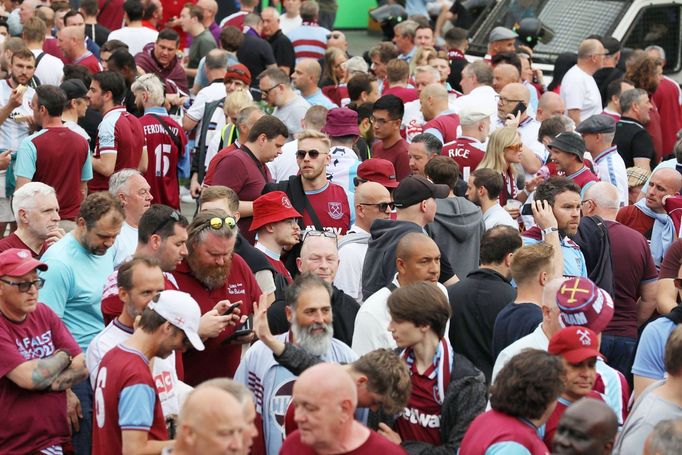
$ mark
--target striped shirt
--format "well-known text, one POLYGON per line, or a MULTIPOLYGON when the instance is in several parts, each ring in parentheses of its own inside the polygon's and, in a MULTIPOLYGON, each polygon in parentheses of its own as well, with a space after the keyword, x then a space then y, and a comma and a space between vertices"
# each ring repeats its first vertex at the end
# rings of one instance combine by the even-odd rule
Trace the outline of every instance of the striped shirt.
POLYGON ((324 57, 327 46, 327 36, 331 33, 327 29, 311 23, 304 22, 301 26, 289 31, 287 36, 293 44, 297 63, 304 58, 310 58, 318 60, 324 57))

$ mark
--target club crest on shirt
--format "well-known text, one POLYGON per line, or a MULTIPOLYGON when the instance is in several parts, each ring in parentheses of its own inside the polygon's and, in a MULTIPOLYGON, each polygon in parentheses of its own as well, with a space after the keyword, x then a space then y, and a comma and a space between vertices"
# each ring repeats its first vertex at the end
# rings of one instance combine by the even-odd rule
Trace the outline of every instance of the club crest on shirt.
POLYGON ((344 214, 343 211, 343 207, 341 202, 328 202, 328 213, 331 218, 335 220, 338 220, 342 218, 344 214))

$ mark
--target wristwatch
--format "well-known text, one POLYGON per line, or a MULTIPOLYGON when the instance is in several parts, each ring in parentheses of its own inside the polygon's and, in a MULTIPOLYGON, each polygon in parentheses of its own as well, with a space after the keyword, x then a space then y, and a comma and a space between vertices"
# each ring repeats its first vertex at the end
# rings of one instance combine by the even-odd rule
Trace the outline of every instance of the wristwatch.
POLYGON ((556 227, 549 227, 541 230, 543 237, 552 233, 557 232, 560 230, 556 227))

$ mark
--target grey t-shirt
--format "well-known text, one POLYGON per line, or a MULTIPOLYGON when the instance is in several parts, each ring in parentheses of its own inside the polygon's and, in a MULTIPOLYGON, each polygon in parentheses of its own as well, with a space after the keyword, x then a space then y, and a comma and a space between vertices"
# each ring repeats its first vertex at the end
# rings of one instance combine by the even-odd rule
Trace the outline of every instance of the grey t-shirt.
POLYGON ((665 381, 659 381, 646 389, 638 400, 634 405, 617 440, 613 453, 620 455, 641 455, 644 450, 645 441, 657 423, 664 420, 675 419, 682 419, 682 407, 651 393, 665 383, 665 381))
POLYGON ((286 105, 279 107, 273 112, 273 115, 282 121, 287 127, 289 134, 288 140, 293 140, 293 135, 301 131, 302 131, 302 121, 307 111, 312 106, 301 96, 296 94, 296 97, 286 105))

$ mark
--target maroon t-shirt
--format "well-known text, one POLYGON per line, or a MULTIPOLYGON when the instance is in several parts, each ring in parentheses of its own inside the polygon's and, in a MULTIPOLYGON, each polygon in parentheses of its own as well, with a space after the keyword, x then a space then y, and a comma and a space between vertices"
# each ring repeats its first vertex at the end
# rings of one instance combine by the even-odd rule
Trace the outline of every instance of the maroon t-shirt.
MULTIPOLYGON (((350 226, 350 207, 347 194, 342 187, 333 183, 328 183, 325 187, 319 190, 311 191, 306 191, 306 195, 322 226, 326 230, 334 232, 338 235, 345 235, 350 226)), ((303 211, 303 220, 307 230, 315 230, 314 224, 307 210, 303 211)))
MULTIPOLYGON (((97 18, 98 23, 111 31, 118 30, 123 26, 124 12, 123 6, 124 4, 124 0, 99 0, 99 10, 97 18)), ((166 6, 164 0, 164 11, 166 6)))
POLYGON ((476 143, 481 144, 476 139, 465 136, 461 136, 450 143, 446 143, 442 149, 441 154, 452 158, 458 165, 463 178, 467 180, 470 174, 474 172, 484 157, 485 152, 476 146, 476 143))
POLYGON ((678 277, 682 261, 682 239, 677 238, 671 245, 666 253, 661 264, 659 274, 659 279, 673 279, 678 277))
MULTIPOLYGON (((33 175, 24 175, 20 172, 16 172, 16 176, 24 177, 36 182, 41 182, 54 188, 59 204, 59 214, 62 220, 76 220, 84 196, 81 191, 82 173, 90 152, 88 142, 79 134, 66 127, 45 128, 41 133, 27 138, 35 150, 35 169, 33 175)), ((25 142, 20 149, 21 154, 27 145, 25 142)))
POLYGON ((103 69, 99 61, 92 53, 88 51, 87 53, 80 57, 68 63, 77 64, 83 66, 88 69, 91 74, 95 74, 103 70, 103 69))
POLYGON ((81 354, 81 350, 64 324, 52 310, 42 303, 38 303, 36 309, 22 322, 13 322, 0 313, 0 413, 6 417, 4 424, 0 426, 0 441, 2 441, 1 453, 34 453, 53 445, 59 445, 67 441, 70 435, 70 430, 66 414, 66 392, 34 391, 22 389, 8 378, 7 374, 25 362, 52 356, 57 349, 64 349, 73 357, 81 354))
POLYGON ((443 138, 443 143, 448 143, 455 140, 457 137, 457 129, 460 124, 459 116, 455 113, 445 113, 437 116, 423 125, 423 132, 427 133, 430 128, 438 130, 441 134, 443 138))
POLYGON ((382 92, 382 96, 390 94, 396 96, 406 103, 419 99, 419 95, 415 89, 406 88, 404 87, 394 86, 386 89, 382 92))
POLYGON ((631 228, 617 222, 606 220, 611 248, 611 252, 614 280, 614 291, 615 295, 614 304, 615 311, 612 320, 604 331, 606 334, 633 338, 637 338, 637 302, 640 296, 639 291, 640 284, 651 281, 657 281, 657 270, 648 243, 643 235, 631 228))
POLYGON ((179 149, 175 142, 157 118, 149 113, 139 119, 144 132, 148 157, 148 165, 144 176, 150 186, 150 190, 155 204, 164 204, 176 209, 180 209, 178 173, 178 164, 180 157, 184 156, 184 149, 187 142, 186 136, 183 130, 172 118, 165 114, 158 114, 166 124, 171 131, 180 141, 181 149, 179 149))
POLYGON ((31 252, 32 256, 36 259, 40 258, 49 247, 44 243, 38 255, 17 236, 16 231, 5 237, 0 240, 0 253, 9 249, 14 248, 22 249, 27 250, 31 252))
POLYGON ((652 97, 658 108, 660 115, 660 124, 662 136, 663 154, 665 155, 672 152, 677 138, 677 133, 682 127, 682 111, 680 108, 680 87, 676 82, 664 76, 658 86, 652 97))
POLYGON ((58 40, 53 37, 46 37, 43 43, 43 50, 44 52, 62 60, 65 63, 67 63, 65 58, 61 50, 58 45, 58 40))
MULTIPOLYGON (((221 287, 210 290, 192 276, 185 260, 179 265, 173 274, 177 281, 179 290, 189 293, 198 303, 203 314, 213 309, 218 302, 227 299, 231 302, 241 301, 240 310, 242 315, 252 315, 252 303, 258 300, 261 291, 253 274, 244 260, 237 254, 233 254, 231 269, 226 284, 221 287)), ((185 382, 191 386, 195 386, 206 380, 218 377, 233 377, 240 361, 242 345, 232 343, 224 343, 237 328, 233 326, 228 328, 217 337, 205 341, 205 351, 198 351, 191 349, 182 355, 185 373, 185 382)))
MULTIPOLYGON (((265 185, 272 180, 268 167, 258 161, 258 160, 246 146, 242 145, 240 149, 226 155, 216 166, 211 185, 222 185, 230 188, 237 193, 240 201, 253 201, 260 196, 265 185)), ((253 218, 244 216, 238 222, 239 230, 252 245, 255 241, 255 232, 250 232, 249 228, 253 218)))
POLYGON ((634 205, 628 205, 620 209, 615 220, 629 227, 644 235, 645 238, 650 239, 652 232, 654 223, 654 219, 646 215, 634 205))
POLYGON ((411 174, 409 163, 408 148, 408 144, 406 140, 401 138, 389 148, 384 148, 383 141, 376 141, 372 147, 372 158, 381 158, 392 162, 395 168, 397 181, 400 181, 411 174))
POLYGON ((582 190, 587 185, 592 182, 599 182, 599 178, 586 166, 583 166, 580 170, 572 174, 565 176, 578 185, 582 190))
MULTIPOLYGON (((373 430, 369 430, 370 432, 368 439, 362 445, 355 449, 347 452, 339 453, 339 455, 403 455, 407 453, 402 447, 393 443, 373 430)), ((316 455, 317 453, 313 448, 302 443, 301 438, 300 431, 297 430, 287 437, 284 441, 279 455, 316 455)))

